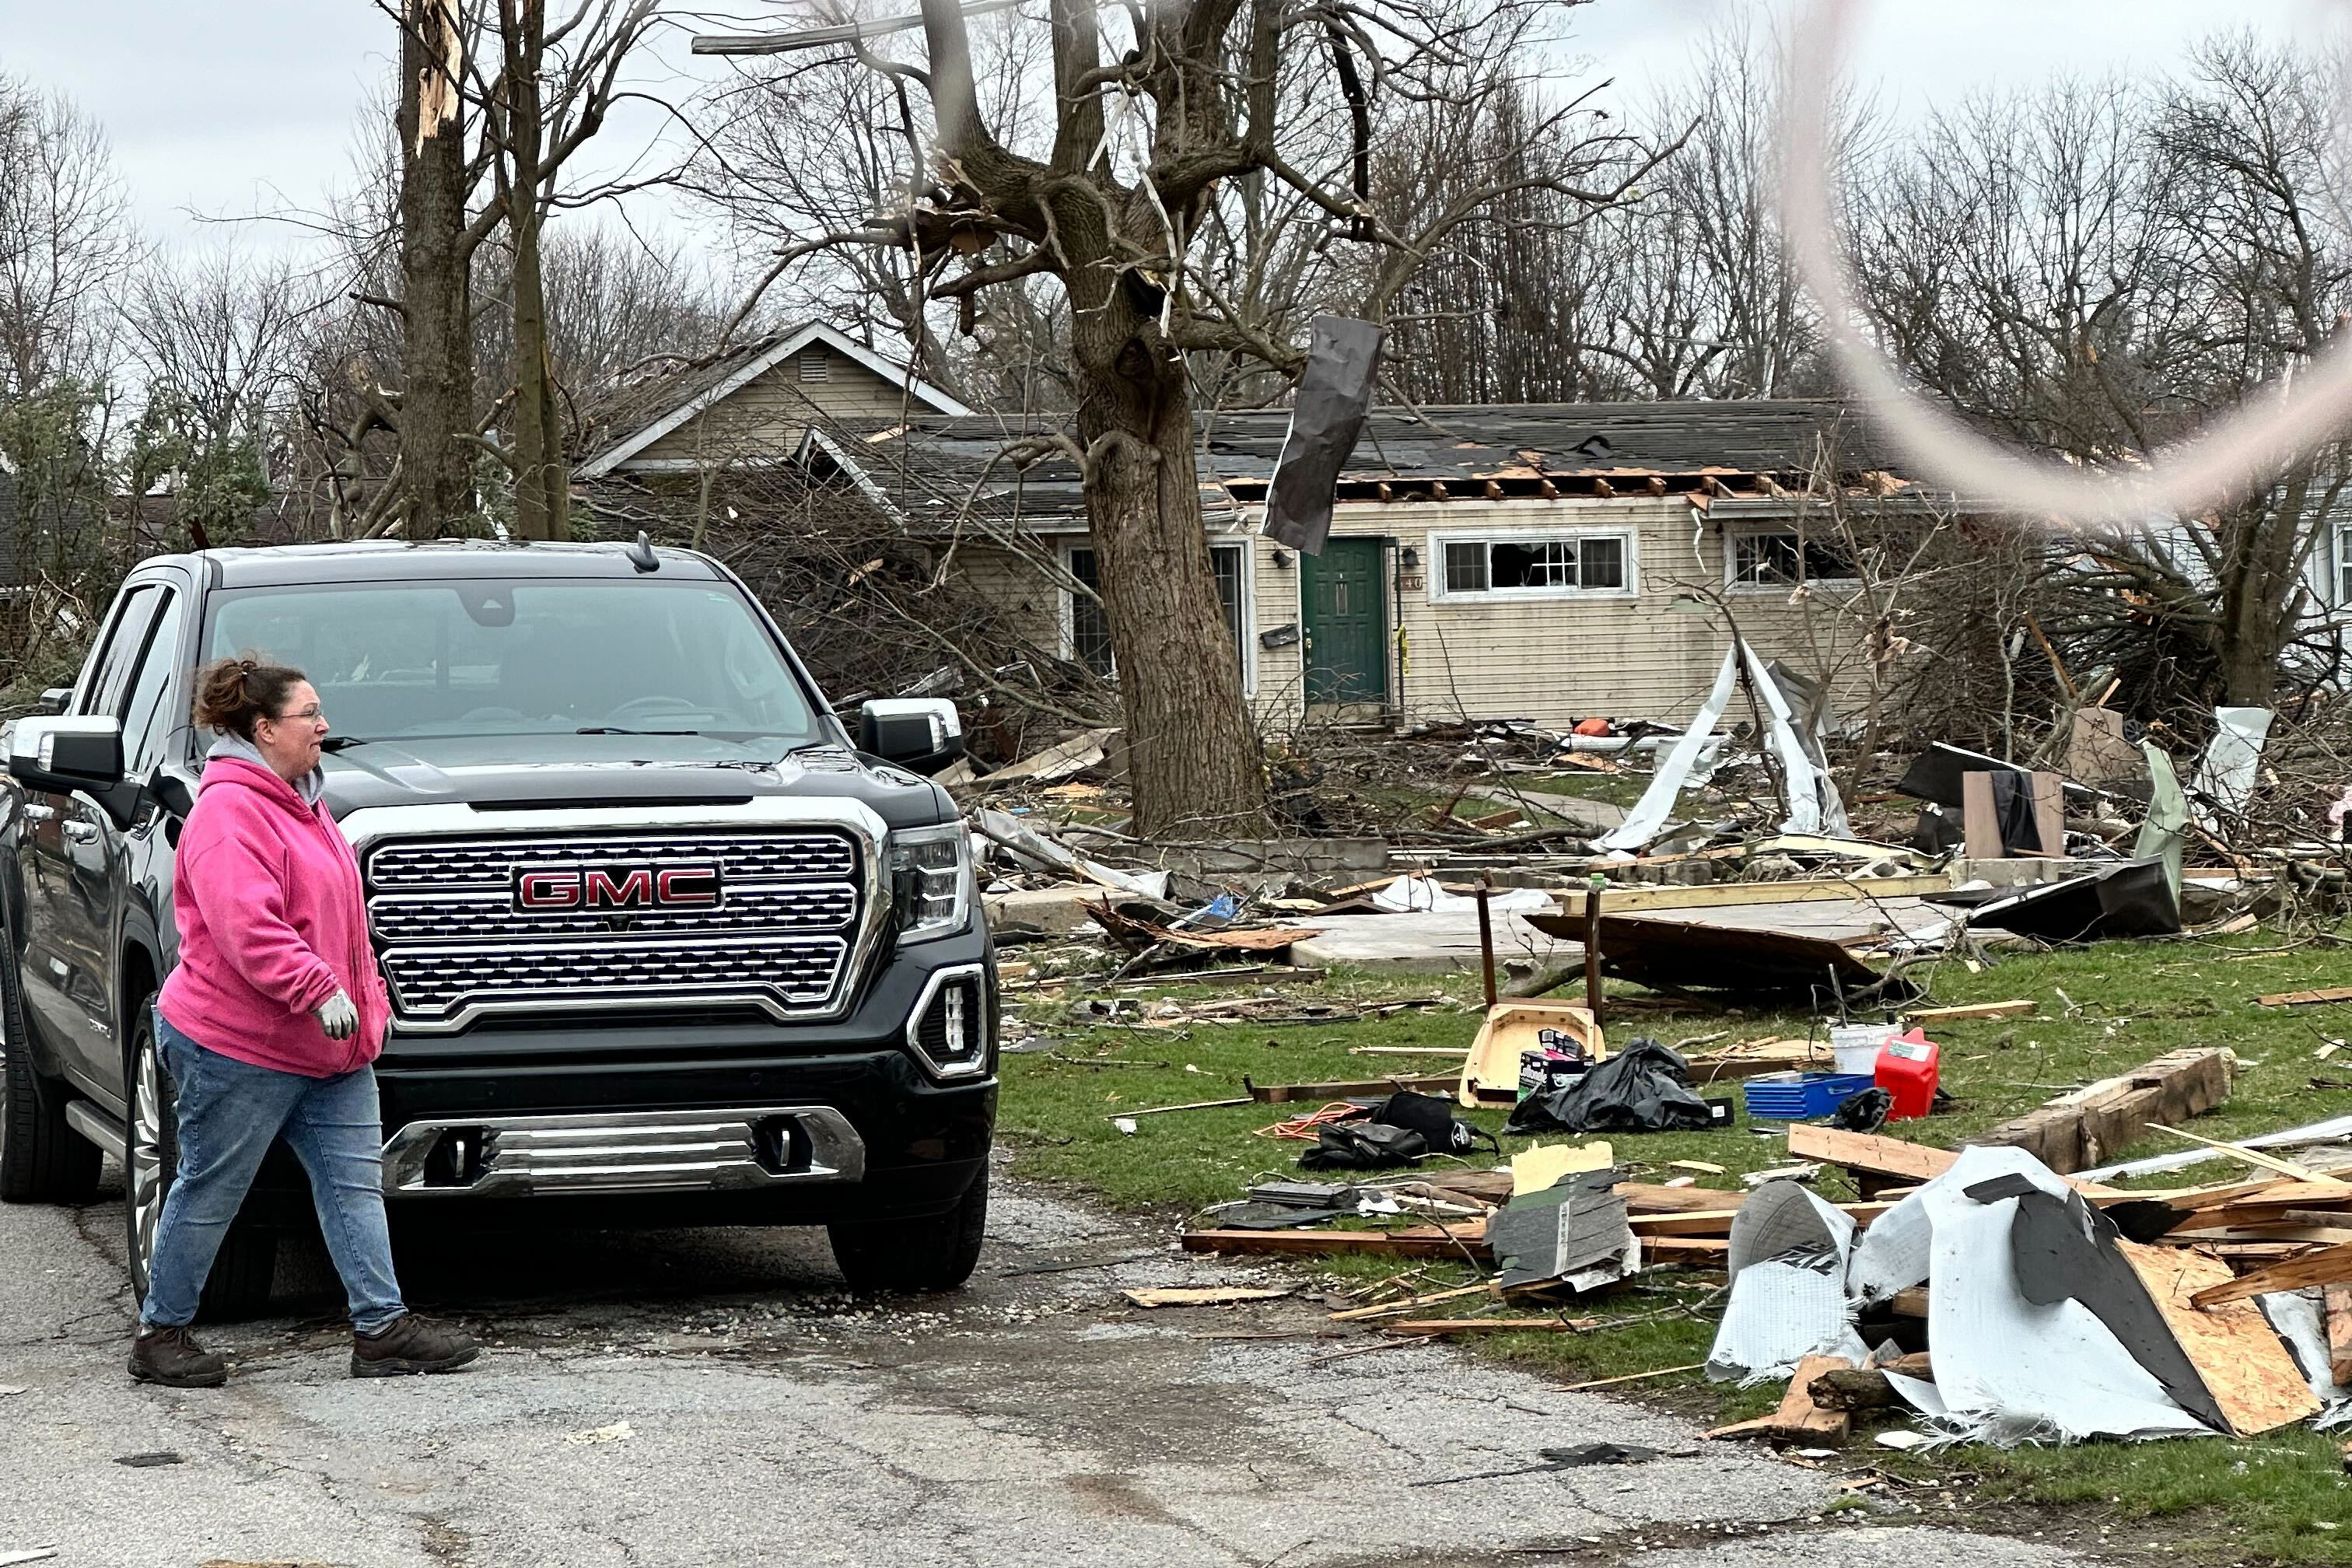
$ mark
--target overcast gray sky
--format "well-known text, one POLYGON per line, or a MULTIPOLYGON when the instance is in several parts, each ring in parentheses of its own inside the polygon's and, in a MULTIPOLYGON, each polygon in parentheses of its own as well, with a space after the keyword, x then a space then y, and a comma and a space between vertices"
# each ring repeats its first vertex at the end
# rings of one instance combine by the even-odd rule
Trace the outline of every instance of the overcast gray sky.
MULTIPOLYGON (((145 227, 165 244, 209 237, 187 214, 237 215, 282 205, 310 205, 350 174, 355 113, 387 68, 393 25, 367 0, 0 0, 0 71, 67 91, 107 126, 145 227)), ((1987 84, 2028 82, 2057 68, 2160 70, 2218 21, 2286 38, 2338 13, 2343 0, 2239 0, 2225 8, 2193 0, 1882 0, 1856 55, 1859 74, 1880 80, 1898 113, 1987 84)), ((1614 77, 1621 100, 1685 66, 1692 44, 1718 18, 1738 7, 1776 11, 1786 0, 1593 0, 1572 14, 1572 37, 1598 77, 1614 77)), ((653 69, 671 78, 705 69, 672 37, 653 69)), ((732 0, 737 13, 789 26, 794 6, 732 0)), ((877 15, 912 7, 897 0, 866 0, 877 15)))

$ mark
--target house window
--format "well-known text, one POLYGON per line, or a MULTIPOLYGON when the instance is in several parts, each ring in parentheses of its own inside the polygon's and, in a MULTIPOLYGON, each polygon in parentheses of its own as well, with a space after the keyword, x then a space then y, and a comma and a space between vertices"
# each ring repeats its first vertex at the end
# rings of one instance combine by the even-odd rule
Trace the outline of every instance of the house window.
POLYGON ((1854 580, 1859 574, 1855 561, 1841 541, 1802 535, 1793 529, 1737 532, 1731 537, 1730 584, 1736 586, 1765 587, 1797 584, 1801 582, 1854 580))
MULTIPOLYGON (((1091 593, 1086 595, 1066 588, 1063 594, 1066 656, 1099 675, 1109 677, 1114 669, 1108 620, 1099 599, 1100 580, 1097 552, 1091 545, 1070 545, 1066 552, 1066 565, 1071 578, 1091 593)), ((1240 543, 1213 543, 1211 552, 1220 605, 1237 662, 1247 675, 1246 545, 1240 543)))
POLYGON ((809 347, 802 350, 797 356, 797 367, 798 380, 803 383, 824 383, 829 380, 829 356, 823 347, 809 347))
POLYGON ((1443 562, 1443 577, 1435 591, 1441 597, 1532 595, 1557 596, 1581 594, 1621 594, 1633 588, 1633 543, 1630 533, 1585 533, 1433 542, 1433 551, 1443 562))
POLYGON ((2335 527, 2336 562, 2338 591, 2336 604, 2340 606, 2352 606, 2352 523, 2339 523, 2335 527))

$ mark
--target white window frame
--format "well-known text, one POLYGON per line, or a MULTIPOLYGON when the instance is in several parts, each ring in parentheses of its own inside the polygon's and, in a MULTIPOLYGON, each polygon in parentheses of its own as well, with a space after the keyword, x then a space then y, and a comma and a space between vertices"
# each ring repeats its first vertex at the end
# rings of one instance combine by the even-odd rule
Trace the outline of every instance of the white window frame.
POLYGON ((1860 589, 1863 581, 1859 575, 1831 577, 1802 577, 1796 581, 1743 581, 1737 562, 1741 540, 1784 534, 1799 541, 1801 569, 1801 546, 1805 532, 1794 519, 1746 521, 1726 527, 1723 538, 1723 584, 1727 593, 1784 596, 1801 585, 1831 589, 1860 589))
MULTIPOLYGON (((1247 535, 1212 536, 1209 542, 1212 551, 1233 551, 1241 563, 1237 588, 1240 616, 1238 645, 1244 697, 1256 697, 1259 673, 1255 605, 1256 569, 1255 541, 1247 535)), ((1065 584, 1055 584, 1058 627, 1058 650, 1062 658, 1076 662, 1075 619, 1076 600, 1075 591, 1065 584)), ((1075 580, 1074 552, 1097 551, 1089 535, 1062 541, 1056 556, 1063 572, 1075 580)))
POLYGON ((2352 607, 2352 520, 2337 520, 2331 523, 2332 545, 2331 563, 2333 574, 2334 607, 2340 609, 2352 607))
POLYGON ((1638 528, 1630 524, 1613 524, 1433 531, 1425 537, 1423 571, 1429 604, 1487 604, 1534 601, 1621 601, 1637 598, 1642 593, 1638 528), (1624 586, 1614 588, 1558 587, 1453 590, 1448 579, 1446 552, 1448 545, 1557 542, 1580 542, 1589 539, 1614 539, 1622 542, 1625 571, 1624 586))

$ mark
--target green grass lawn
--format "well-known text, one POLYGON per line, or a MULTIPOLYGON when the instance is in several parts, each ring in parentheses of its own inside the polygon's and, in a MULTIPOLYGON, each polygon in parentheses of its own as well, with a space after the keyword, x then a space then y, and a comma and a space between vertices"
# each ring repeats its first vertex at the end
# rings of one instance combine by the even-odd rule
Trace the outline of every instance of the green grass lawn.
MULTIPOLYGON (((2272 992, 2352 983, 2352 953, 2331 934, 2289 939, 2260 931, 2225 941, 2115 943, 2063 952, 2003 957, 1975 973, 1956 959, 1916 972, 1939 1005, 2032 997, 2037 1016, 1941 1027, 1943 1084, 1959 1101, 1953 1112, 1888 1130, 1914 1141, 1948 1146, 2078 1086, 2186 1046, 2227 1046, 2241 1064, 2228 1105, 2195 1124, 2208 1137, 2244 1135, 2352 1111, 2351 1062, 2352 1046, 2325 1060, 2315 1054, 2352 1028, 2352 1006, 2265 1010, 2252 998, 2272 992)), ((1350 1079, 1455 1068, 1479 1022, 1473 979, 1374 978, 1344 973, 1280 991, 1305 998, 1375 1000, 1444 991, 1450 1005, 1345 1026, 1077 1029, 1061 1023, 1064 1002, 1029 999, 1024 1017, 1065 1061, 1028 1053, 1005 1058, 1001 1132, 1023 1174, 1072 1184, 1122 1208, 1175 1215, 1237 1196, 1254 1178, 1292 1174, 1304 1144, 1256 1137, 1253 1131, 1309 1106, 1254 1106, 1142 1117, 1128 1135, 1111 1119, 1141 1109, 1242 1095, 1244 1074, 1261 1084, 1350 1079), (1365 1045, 1443 1047, 1427 1059, 1349 1055, 1365 1045)), ((1876 1454, 1889 1469, 1971 1476, 1979 1503, 2102 1506, 2118 1518, 2179 1521, 2179 1549, 2296 1562, 2352 1561, 2352 1495, 2333 1438, 2293 1429, 2255 1442, 2105 1443, 2043 1450, 1958 1449, 1928 1460, 1876 1454)), ((1703 1360, 1720 1306, 1713 1279, 1665 1272, 1579 1314, 1641 1321, 1576 1335, 1512 1335, 1477 1341, 1476 1350, 1569 1382, 1644 1372, 1703 1360)), ((1788 1163, 1780 1127, 1744 1118, 1719 1132, 1613 1136, 1617 1162, 1642 1179, 1664 1180, 1678 1159, 1725 1166, 1701 1184, 1736 1189, 1740 1173, 1788 1163)), ((1794 1014, 1626 1011, 1610 1021, 1612 1042, 1647 1034, 1671 1044, 1723 1031, 1730 1040, 1805 1034, 1808 1021, 1794 1014)), ((1663 1400, 1705 1421, 1737 1419, 1771 1407, 1779 1389, 1727 1390, 1689 1373, 1627 1385, 1627 1394, 1663 1400)), ((1356 1258, 1321 1266, 1333 1279, 1361 1286, 1399 1271, 1396 1261, 1356 1258)), ((1431 1290, 1470 1280, 1466 1268, 1433 1263, 1423 1275, 1431 1290)), ((1842 1173, 1826 1170, 1818 1189, 1834 1200, 1853 1196, 1842 1173)), ((2216 1161, 2184 1179, 2221 1181, 2242 1167, 2216 1161)), ((1236 994, 1230 988, 1171 986, 1162 994, 1192 998, 1236 994)), ((2126 1155, 2169 1152, 2184 1145, 2157 1133, 2126 1155)), ((1503 1111, 1465 1113, 1499 1133, 1503 1111)), ((1530 1141, 1504 1140, 1506 1158, 1530 1141)))

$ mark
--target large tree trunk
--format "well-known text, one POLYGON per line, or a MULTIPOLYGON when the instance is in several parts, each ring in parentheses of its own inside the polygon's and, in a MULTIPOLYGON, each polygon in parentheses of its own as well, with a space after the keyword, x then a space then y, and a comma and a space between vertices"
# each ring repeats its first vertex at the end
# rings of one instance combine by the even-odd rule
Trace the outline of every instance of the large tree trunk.
POLYGON ((404 0, 399 126, 402 163, 400 203, 404 335, 399 424, 401 479, 408 537, 429 540, 472 510, 469 449, 458 436, 471 430, 473 364, 469 316, 469 248, 465 246, 467 177, 461 90, 461 37, 456 0, 404 0))
POLYGON ((568 537, 568 484, 548 341, 541 264, 541 213, 538 176, 546 134, 538 71, 544 54, 544 8, 542 0, 520 0, 520 6, 501 9, 505 36, 507 110, 506 202, 513 251, 513 336, 516 376, 515 456, 515 533, 528 540, 561 540, 568 537))
POLYGON ((1147 838, 1195 838, 1265 832, 1265 783, 1255 730, 1244 707, 1240 669, 1220 604, 1200 506, 1190 391, 1181 359, 1160 340, 1152 319, 1134 311, 1115 286, 1095 309, 1074 311, 1073 353, 1080 435, 1089 455, 1085 490, 1124 713, 1135 832, 1147 838))

